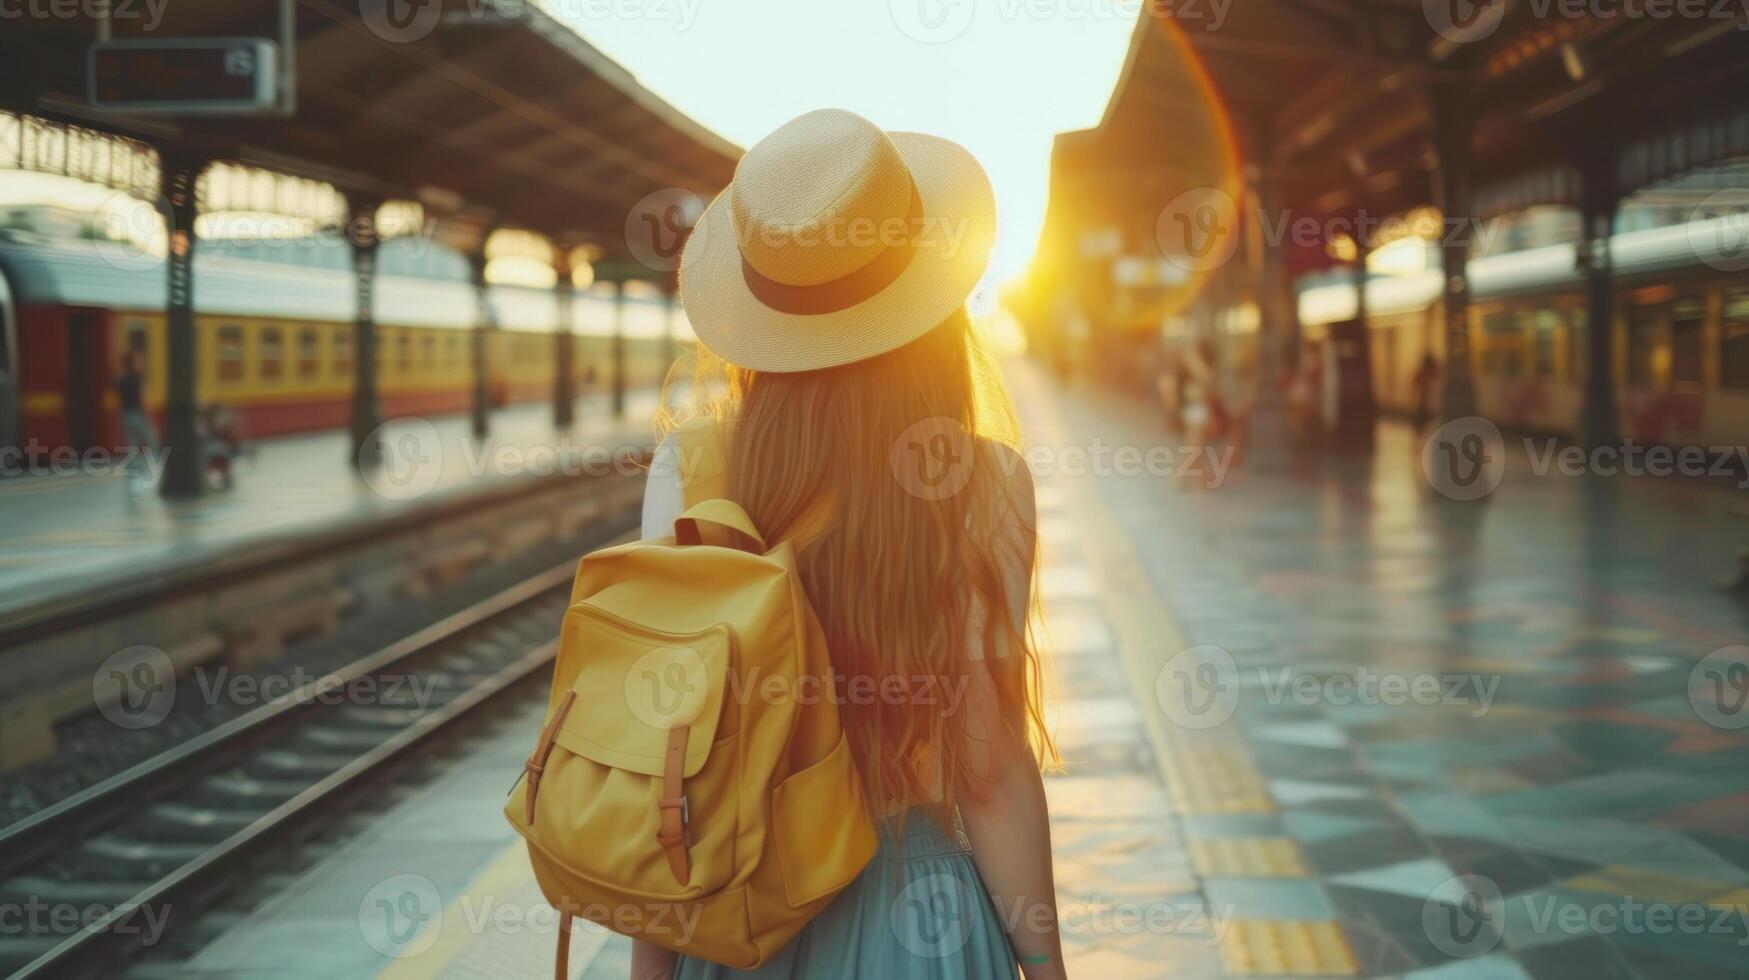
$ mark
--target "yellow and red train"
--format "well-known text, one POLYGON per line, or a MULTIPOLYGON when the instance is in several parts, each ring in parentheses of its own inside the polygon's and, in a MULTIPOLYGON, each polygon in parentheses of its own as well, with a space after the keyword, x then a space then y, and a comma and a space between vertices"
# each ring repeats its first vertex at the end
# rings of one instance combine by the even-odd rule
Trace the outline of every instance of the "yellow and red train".
MULTIPOLYGON (((1611 239, 1615 312, 1612 372, 1622 434, 1640 443, 1711 448, 1749 445, 1749 251, 1740 218, 1722 218, 1619 233, 1611 239)), ((1586 359, 1587 284, 1572 244, 1558 244, 1477 259, 1469 262, 1469 338, 1480 413, 1507 428, 1570 436, 1577 435, 1582 409, 1586 359)), ((1372 391, 1381 409, 1408 412, 1414 408, 1416 370, 1429 350, 1442 369, 1447 368, 1441 274, 1436 269, 1419 275, 1371 279, 1367 288, 1367 321, 1372 391)), ((1299 315, 1307 345, 1331 345, 1332 328, 1354 318, 1355 295, 1352 283, 1310 287, 1299 295, 1299 315)), ((1332 366, 1339 360, 1331 353, 1322 360, 1332 366)))
MULTIPOLYGON (((166 389, 165 272, 161 261, 128 247, 92 240, 55 241, 0 230, 0 444, 35 449, 113 447, 122 441, 113 381, 126 349, 145 355, 145 405, 161 429, 166 389)), ((299 240, 263 243, 203 242, 195 260, 198 401, 222 403, 236 413, 252 438, 342 426, 349 420, 354 369, 354 290, 350 254, 340 241, 299 240)), ((465 411, 472 403, 474 374, 470 333, 482 311, 464 259, 453 252, 411 240, 391 240, 379 249, 375 310, 379 349, 379 387, 384 417, 465 411)), ((495 327, 487 333, 488 391, 496 405, 552 398, 560 305, 553 291, 494 284, 486 290, 495 327)), ((628 389, 659 384, 675 347, 666 339, 669 314, 664 296, 627 291, 625 369, 628 389)), ((573 299, 574 373, 580 394, 612 384, 612 299, 584 290, 573 299)))

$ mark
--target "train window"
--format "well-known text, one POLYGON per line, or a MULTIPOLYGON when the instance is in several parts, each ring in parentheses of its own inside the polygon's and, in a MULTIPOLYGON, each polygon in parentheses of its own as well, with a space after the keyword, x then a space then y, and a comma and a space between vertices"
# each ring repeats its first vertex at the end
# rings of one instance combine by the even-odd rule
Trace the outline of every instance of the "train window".
POLYGON ((284 372, 285 352, 282 328, 274 327, 264 327, 259 334, 259 376, 262 381, 271 381, 280 379, 284 372))
POLYGON ((332 366, 334 374, 338 377, 344 377, 350 374, 353 368, 353 337, 351 329, 343 327, 333 332, 332 339, 332 366))
POLYGON ((241 381, 244 375, 243 352, 244 342, 242 326, 234 324, 220 325, 217 332, 216 355, 217 380, 222 383, 231 383, 241 381))
POLYGON ((1573 309, 1565 312, 1564 318, 1568 328, 1566 346, 1568 378, 1576 383, 1585 377, 1588 354, 1587 346, 1589 342, 1586 327, 1589 312, 1585 309, 1573 309))
POLYGON ((313 326, 300 329, 298 343, 299 378, 304 379, 314 378, 319 372, 320 365, 319 361, 320 341, 318 331, 313 326))
POLYGON ((1656 373, 1654 363, 1657 351, 1658 310, 1651 306, 1628 311, 1626 344, 1628 383, 1645 386, 1653 384, 1656 373))
POLYGON ((1508 378, 1516 378, 1522 374, 1521 354, 1522 342, 1522 327, 1518 316, 1510 317, 1504 312, 1494 312, 1483 316, 1483 355, 1482 359, 1484 372, 1508 378))
POLYGON ((397 336, 397 371, 403 374, 411 373, 413 360, 412 338, 410 334, 403 332, 397 336))
POLYGON ((460 364, 463 360, 463 337, 458 333, 451 333, 447 339, 447 352, 448 360, 453 364, 460 364))
POLYGON ((420 361, 422 367, 430 368, 437 363, 436 344, 436 336, 427 335, 422 338, 421 344, 420 361))
POLYGON ((1721 321, 1720 381, 1722 388, 1749 389, 1749 291, 1736 291, 1726 295, 1721 321))
POLYGON ((1706 314, 1704 301, 1697 298, 1678 300, 1672 308, 1671 337, 1671 382, 1699 384, 1703 381, 1703 333, 1706 314))
POLYGON ((1531 370, 1533 375, 1540 378, 1547 378, 1555 376, 1557 332, 1561 314, 1552 309, 1541 309, 1527 315, 1527 327, 1531 337, 1531 370))

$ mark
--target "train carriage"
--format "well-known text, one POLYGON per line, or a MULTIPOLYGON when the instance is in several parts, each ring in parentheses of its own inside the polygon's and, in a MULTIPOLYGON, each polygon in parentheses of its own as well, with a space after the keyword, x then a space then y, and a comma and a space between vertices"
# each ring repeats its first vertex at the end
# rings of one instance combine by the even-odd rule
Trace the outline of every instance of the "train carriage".
MULTIPOLYGON (((0 446, 93 448, 118 446, 122 440, 113 382, 126 349, 144 356, 146 409, 162 432, 166 387, 165 276, 161 261, 123 246, 97 241, 48 241, 17 235, 0 239, 0 396, 0 446)), ((267 243, 203 242, 195 260, 197 399, 229 406, 252 438, 338 427, 349 420, 354 369, 354 287, 349 254, 339 241, 303 240, 267 243)), ((463 412, 472 405, 474 369, 471 329, 483 312, 461 257, 433 249, 421 254, 413 241, 393 240, 382 246, 374 304, 378 330, 378 385, 385 417, 463 412)), ((495 284, 488 287, 488 397, 494 405, 550 399, 553 394, 559 305, 553 291, 495 284)), ((579 392, 605 389, 612 379, 611 303, 584 292, 572 306, 579 392)), ((664 340, 642 331, 626 341, 628 386, 656 385, 666 368, 664 340)), ((661 297, 628 296, 628 321, 664 315, 661 297)))
MULTIPOLYGON (((1741 237, 1740 220, 1716 219, 1622 233, 1612 237, 1614 305, 1613 371, 1621 431, 1638 443, 1714 448, 1749 444, 1749 273, 1734 271, 1733 248, 1741 237)), ((1471 260, 1468 267, 1471 363, 1481 414, 1516 430, 1573 436, 1579 429, 1586 369, 1587 284, 1574 244, 1559 244, 1471 260)), ((1414 373, 1429 350, 1443 367, 1446 362, 1441 274, 1437 270, 1411 276, 1374 278, 1367 285, 1368 333, 1374 395, 1382 409, 1408 413, 1414 409, 1414 373)), ((1299 315, 1307 344, 1327 344, 1333 327, 1354 317, 1354 286, 1335 283, 1306 289, 1299 296, 1299 315)))

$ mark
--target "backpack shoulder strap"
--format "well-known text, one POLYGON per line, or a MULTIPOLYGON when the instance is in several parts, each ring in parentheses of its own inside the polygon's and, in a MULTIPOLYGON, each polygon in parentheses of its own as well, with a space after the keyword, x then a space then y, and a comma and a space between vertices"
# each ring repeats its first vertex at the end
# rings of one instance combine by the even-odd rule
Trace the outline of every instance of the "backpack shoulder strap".
MULTIPOLYGON (((703 502, 728 498, 728 446, 730 426, 705 417, 682 423, 670 436, 675 443, 684 507, 691 508, 703 502)), ((835 507, 830 500, 816 501, 794 528, 782 536, 801 548, 831 527, 835 517, 835 507)))

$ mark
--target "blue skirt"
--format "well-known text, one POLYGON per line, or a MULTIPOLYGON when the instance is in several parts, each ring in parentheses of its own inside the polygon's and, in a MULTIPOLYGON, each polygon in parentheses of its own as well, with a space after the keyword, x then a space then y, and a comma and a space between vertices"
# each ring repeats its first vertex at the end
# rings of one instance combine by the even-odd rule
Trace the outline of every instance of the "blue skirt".
POLYGON ((934 978, 953 980, 1018 977, 1016 962, 996 909, 978 874, 969 849, 960 836, 944 829, 931 812, 914 808, 906 818, 901 846, 896 819, 882 824, 878 852, 861 874, 769 961, 753 971, 740 971, 682 956, 674 980, 728 980, 734 978, 934 978))

